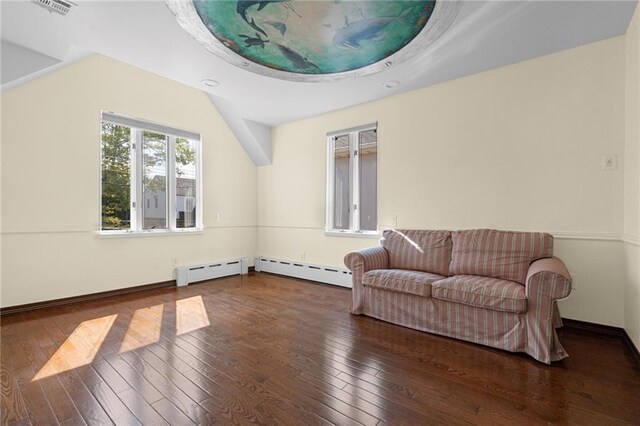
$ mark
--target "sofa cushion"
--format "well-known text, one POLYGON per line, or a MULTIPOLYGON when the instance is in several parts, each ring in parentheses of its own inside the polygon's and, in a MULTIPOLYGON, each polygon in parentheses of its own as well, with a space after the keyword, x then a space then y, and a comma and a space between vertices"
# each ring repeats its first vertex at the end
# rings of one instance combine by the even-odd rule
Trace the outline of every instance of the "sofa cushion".
POLYGON ((453 302, 500 311, 519 313, 524 313, 527 309, 527 301, 524 287, 516 282, 493 278, 468 275, 458 275, 440 280, 432 284, 432 297, 453 302))
POLYGON ((451 233, 447 231, 401 230, 384 230, 381 245, 389 252, 389 264, 392 269, 403 269, 427 272, 445 276, 449 276, 449 266, 451 258, 451 233))
POLYGON ((452 232, 453 248, 450 269, 450 275, 474 275, 498 278, 525 284, 528 268, 532 262, 541 258, 551 257, 553 252, 553 238, 550 234, 540 233, 514 232, 482 229, 452 232))
POLYGON ((366 272, 363 277, 363 285, 375 288, 427 297, 431 297, 431 283, 444 278, 443 276, 419 271, 414 271, 398 269, 381 269, 366 272))

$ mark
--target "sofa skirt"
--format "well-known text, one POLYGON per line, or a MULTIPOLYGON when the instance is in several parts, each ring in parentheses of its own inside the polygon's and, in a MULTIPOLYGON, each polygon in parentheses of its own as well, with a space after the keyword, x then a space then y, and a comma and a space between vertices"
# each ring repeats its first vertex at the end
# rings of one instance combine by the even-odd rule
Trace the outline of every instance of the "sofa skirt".
MULTIPOLYGON (((498 311, 409 294, 378 289, 364 286, 364 314, 371 317, 410 328, 514 352, 523 352, 542 362, 548 363, 566 358, 568 355, 560 343, 555 328, 560 327, 562 323, 557 306, 553 306, 553 316, 547 328, 548 332, 543 345, 538 339, 528 339, 531 318, 527 318, 528 312, 522 314, 498 311)), ((536 319, 537 324, 541 321, 536 319)))

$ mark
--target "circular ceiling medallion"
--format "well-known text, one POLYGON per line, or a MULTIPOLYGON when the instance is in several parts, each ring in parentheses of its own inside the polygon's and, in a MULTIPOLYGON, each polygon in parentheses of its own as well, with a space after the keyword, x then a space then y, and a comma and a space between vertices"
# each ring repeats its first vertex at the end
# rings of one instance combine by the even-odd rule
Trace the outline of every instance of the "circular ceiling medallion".
POLYGON ((210 51, 228 62, 263 75, 293 81, 332 81, 361 76, 377 72, 415 56, 444 33, 458 12, 460 2, 444 1, 382 1, 378 0, 362 1, 294 1, 290 0, 254 1, 166 0, 167 4, 183 28, 210 51))

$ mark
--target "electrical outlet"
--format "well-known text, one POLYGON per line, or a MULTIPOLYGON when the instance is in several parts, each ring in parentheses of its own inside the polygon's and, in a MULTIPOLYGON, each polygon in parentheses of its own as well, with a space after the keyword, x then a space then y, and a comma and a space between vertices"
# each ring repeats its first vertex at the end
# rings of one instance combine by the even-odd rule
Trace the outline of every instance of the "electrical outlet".
POLYGON ((603 155, 602 156, 602 170, 606 171, 610 171, 618 169, 617 168, 617 155, 615 154, 605 154, 603 155))
POLYGON ((177 264, 177 259, 176 257, 172 257, 171 260, 171 262, 172 266, 176 266, 177 264))
POLYGON ((302 261, 306 260, 306 253, 301 253, 301 259, 302 261))
POLYGON ((572 283, 572 289, 575 290, 577 289, 577 275, 573 274, 570 274, 570 276, 572 283))
POLYGON ((393 227, 397 227, 398 225, 398 216, 394 215, 391 216, 392 222, 393 227))
POLYGON ((220 220, 220 213, 216 213, 216 222, 219 222, 220 220))

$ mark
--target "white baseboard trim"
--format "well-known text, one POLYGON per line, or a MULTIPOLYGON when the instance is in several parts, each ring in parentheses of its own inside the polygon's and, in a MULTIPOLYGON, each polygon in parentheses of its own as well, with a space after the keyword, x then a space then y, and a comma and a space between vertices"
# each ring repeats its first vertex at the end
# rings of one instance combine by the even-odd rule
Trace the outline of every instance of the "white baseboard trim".
POLYGON ((201 264, 177 267, 175 268, 176 280, 176 285, 179 287, 185 286, 191 283, 219 278, 234 275, 246 275, 248 272, 248 266, 247 257, 223 261, 214 261, 201 264))
POLYGON ((266 272, 298 278, 344 287, 352 288, 352 273, 347 269, 307 263, 262 256, 255 257, 255 265, 254 267, 256 272, 266 272))

